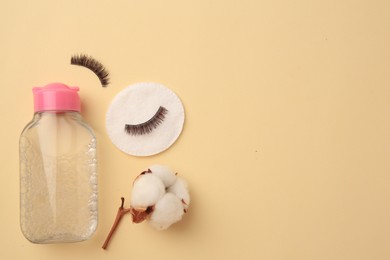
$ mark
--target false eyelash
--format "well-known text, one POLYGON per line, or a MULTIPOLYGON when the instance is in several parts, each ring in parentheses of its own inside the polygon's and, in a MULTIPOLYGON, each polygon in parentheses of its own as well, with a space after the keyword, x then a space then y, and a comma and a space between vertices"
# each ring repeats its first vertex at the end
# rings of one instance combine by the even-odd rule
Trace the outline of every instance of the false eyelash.
POLYGON ((126 124, 124 129, 126 133, 132 135, 132 136, 148 134, 152 132, 155 129, 163 122, 168 111, 165 107, 160 106, 158 110, 153 116, 152 118, 147 121, 143 123, 134 125, 128 124, 126 124))
POLYGON ((99 79, 102 85, 102 87, 106 87, 110 82, 109 73, 106 69, 102 64, 102 63, 90 56, 83 54, 79 54, 81 55, 73 55, 71 58, 71 64, 85 67, 91 70, 99 79))

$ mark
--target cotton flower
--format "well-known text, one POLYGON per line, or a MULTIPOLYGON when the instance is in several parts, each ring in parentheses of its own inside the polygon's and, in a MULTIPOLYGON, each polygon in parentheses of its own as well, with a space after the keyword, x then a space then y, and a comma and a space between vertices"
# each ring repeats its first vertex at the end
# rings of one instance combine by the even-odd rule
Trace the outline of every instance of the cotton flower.
POLYGON ((130 213, 134 223, 139 223, 145 220, 155 228, 159 230, 163 230, 168 228, 173 224, 181 220, 185 212, 186 213, 190 203, 190 196, 187 183, 183 178, 177 176, 172 170, 165 166, 159 165, 153 165, 139 175, 134 181, 131 196, 130 208, 124 208, 124 197, 121 198, 121 206, 119 207, 115 221, 102 247, 103 249, 107 248, 108 244, 120 221, 124 215, 130 213))
POLYGON ((133 185, 131 204, 132 209, 131 213, 133 217, 133 222, 138 223, 147 220, 151 225, 157 229, 162 230, 167 228, 174 223, 180 221, 183 215, 188 209, 190 201, 190 197, 187 184, 184 179, 177 177, 175 173, 172 170, 165 166, 159 165, 153 165, 136 178, 133 185))

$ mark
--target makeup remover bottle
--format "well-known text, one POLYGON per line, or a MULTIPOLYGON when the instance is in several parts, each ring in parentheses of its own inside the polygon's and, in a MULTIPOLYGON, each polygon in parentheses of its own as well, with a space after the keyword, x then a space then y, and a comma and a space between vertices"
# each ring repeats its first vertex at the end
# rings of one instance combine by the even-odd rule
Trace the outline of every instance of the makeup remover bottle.
POLYGON ((22 232, 27 239, 34 243, 51 243, 76 242, 89 239, 96 229, 98 218, 97 184, 96 139, 92 129, 83 120, 80 114, 80 99, 78 93, 79 87, 69 87, 60 83, 54 83, 46 86, 33 88, 34 102, 34 115, 32 120, 24 129, 20 137, 20 223, 22 232))

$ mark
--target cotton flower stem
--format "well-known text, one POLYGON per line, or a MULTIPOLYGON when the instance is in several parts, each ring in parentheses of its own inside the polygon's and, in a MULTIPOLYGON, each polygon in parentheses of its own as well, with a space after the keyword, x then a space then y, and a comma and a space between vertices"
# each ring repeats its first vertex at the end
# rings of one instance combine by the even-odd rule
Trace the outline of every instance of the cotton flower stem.
POLYGON ((106 250, 110 241, 112 236, 116 229, 123 216, 131 211, 131 208, 124 208, 124 199, 125 198, 121 197, 121 205, 118 209, 118 211, 113 225, 102 247, 105 251, 106 250))

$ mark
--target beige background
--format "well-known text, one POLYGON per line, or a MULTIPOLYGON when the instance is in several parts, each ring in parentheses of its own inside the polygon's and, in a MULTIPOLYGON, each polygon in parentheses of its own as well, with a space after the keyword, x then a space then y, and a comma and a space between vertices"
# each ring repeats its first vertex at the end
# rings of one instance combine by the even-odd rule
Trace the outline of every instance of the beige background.
POLYGON ((390 259, 390 166, 388 158, 390 154, 390 1, 308 1, 221 0, 111 1, 21 1, 1 0, 0 5, 1 132, 0 229, 0 259, 317 259, 390 259), (76 244, 48 245, 34 245, 25 240, 19 229, 18 137, 23 127, 32 117, 32 87, 44 85, 54 81, 80 86, 85 118, 96 131, 99 144, 100 223, 96 234, 91 241, 76 244), (127 86, 139 81, 156 81, 169 86, 183 101, 187 117, 183 133, 175 145, 162 154, 145 158, 132 157, 121 152, 109 141, 104 124, 105 112, 114 96, 127 86), (164 163, 177 170, 190 184, 193 203, 184 220, 165 232, 157 232, 146 224, 133 225, 128 217, 122 222, 107 252, 100 249, 114 219, 121 195, 129 198, 133 178, 149 164, 164 163), (111 72, 112 84, 106 89, 101 88, 96 77, 86 69, 69 65, 70 56, 77 53, 87 53, 101 60, 111 72))

